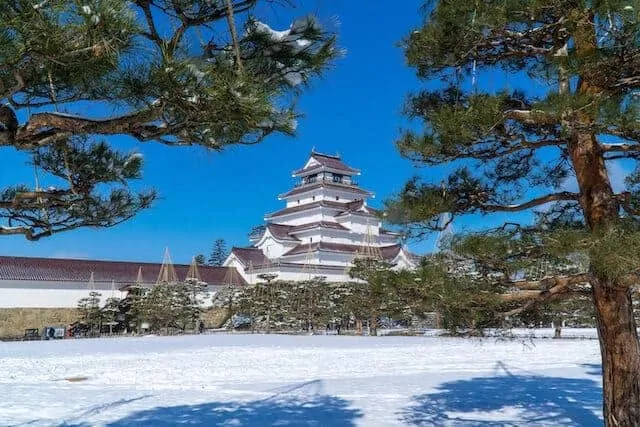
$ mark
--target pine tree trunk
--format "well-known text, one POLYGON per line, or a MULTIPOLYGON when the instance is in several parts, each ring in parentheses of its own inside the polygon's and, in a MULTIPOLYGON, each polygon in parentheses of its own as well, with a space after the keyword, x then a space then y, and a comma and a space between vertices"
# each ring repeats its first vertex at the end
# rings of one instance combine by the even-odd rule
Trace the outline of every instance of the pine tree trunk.
MULTIPOLYGON (((593 302, 595 308, 602 362, 603 382, 603 413, 605 425, 609 427, 640 427, 640 348, 633 311, 630 288, 600 279, 597 271, 591 271, 595 279, 591 282, 593 302)), ((595 135, 575 132, 569 144, 570 154, 580 189, 581 197, 580 203, 583 209, 586 222, 591 230, 607 228, 619 219, 618 206, 595 135)), ((585 86, 583 81, 579 86, 585 86)))
MULTIPOLYGON (((603 415, 606 427, 640 427, 640 348, 633 311, 630 289, 601 279, 595 279, 591 282, 593 302, 595 308, 602 362, 603 380, 603 415)), ((591 230, 607 228, 618 219, 618 206, 594 135, 577 134, 570 145, 570 152, 581 194, 580 202, 583 208, 587 225, 591 230)), ((596 270, 591 272, 595 278, 601 277, 596 270)))
POLYGON ((605 425, 610 427, 619 426, 640 426, 640 348, 632 306, 631 292, 630 288, 618 288, 608 283, 593 283, 593 299, 595 308, 602 361, 603 383, 603 395, 604 399, 603 410, 605 425))

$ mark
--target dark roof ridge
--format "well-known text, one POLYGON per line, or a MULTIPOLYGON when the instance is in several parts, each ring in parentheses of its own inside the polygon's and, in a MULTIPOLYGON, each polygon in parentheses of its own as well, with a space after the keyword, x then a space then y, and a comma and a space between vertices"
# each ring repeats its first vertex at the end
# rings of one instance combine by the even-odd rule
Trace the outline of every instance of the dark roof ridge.
POLYGON ((341 158, 340 154, 332 155, 324 153, 319 152, 312 149, 311 153, 311 157, 315 155, 324 157, 331 158, 338 160, 341 160, 341 158))

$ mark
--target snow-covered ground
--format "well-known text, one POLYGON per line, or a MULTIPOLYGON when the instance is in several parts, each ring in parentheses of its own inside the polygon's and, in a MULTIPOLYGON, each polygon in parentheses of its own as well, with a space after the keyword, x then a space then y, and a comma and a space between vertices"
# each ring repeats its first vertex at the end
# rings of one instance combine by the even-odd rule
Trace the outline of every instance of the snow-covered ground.
POLYGON ((596 340, 504 339, 494 338, 472 339, 420 337, 357 337, 335 336, 219 335, 126 338, 0 343, 0 425, 129 426, 393 426, 397 425, 456 426, 570 425, 593 426, 601 424, 598 344, 596 340))

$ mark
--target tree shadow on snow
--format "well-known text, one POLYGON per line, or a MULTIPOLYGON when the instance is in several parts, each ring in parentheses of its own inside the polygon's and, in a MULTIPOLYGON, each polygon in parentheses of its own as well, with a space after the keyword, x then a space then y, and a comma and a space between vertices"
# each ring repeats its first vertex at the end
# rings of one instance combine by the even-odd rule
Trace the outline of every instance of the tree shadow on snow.
POLYGON ((581 366, 585 367, 587 370, 586 374, 595 376, 601 379, 602 375, 602 365, 600 364, 582 364, 581 366))
POLYGON ((414 402, 402 414, 403 420, 411 425, 422 426, 439 426, 444 424, 460 426, 512 426, 517 425, 590 426, 602 426, 602 420, 598 415, 601 410, 601 387, 597 382, 587 379, 579 379, 530 375, 515 375, 505 370, 507 374, 490 377, 482 377, 445 383, 439 386, 439 391, 414 397, 414 402))
POLYGON ((291 395, 315 381, 285 390, 280 390, 273 396, 267 399, 248 402, 213 402, 201 404, 161 407, 135 412, 122 419, 107 424, 108 427, 137 427, 145 426, 164 427, 182 425, 191 427, 198 426, 224 426, 247 427, 284 426, 354 426, 356 420, 362 416, 359 410, 350 408, 349 402, 339 398, 322 394, 300 395, 291 395))

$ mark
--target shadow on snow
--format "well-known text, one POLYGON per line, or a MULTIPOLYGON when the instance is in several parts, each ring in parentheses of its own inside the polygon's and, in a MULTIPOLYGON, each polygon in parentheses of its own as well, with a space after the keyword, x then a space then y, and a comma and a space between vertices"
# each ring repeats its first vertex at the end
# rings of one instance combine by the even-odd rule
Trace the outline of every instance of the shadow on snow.
MULTIPOLYGON (((354 426, 356 420, 362 416, 359 410, 351 408, 348 401, 321 393, 321 381, 310 382, 274 390, 274 394, 267 399, 247 402, 212 402, 200 404, 159 407, 134 412, 123 418, 106 424, 109 427, 140 427, 144 426, 165 427, 180 425, 192 427, 199 426, 217 426, 252 427, 279 426, 354 426)), ((77 424, 66 424, 66 426, 83 427, 91 425, 82 422, 77 424)))
POLYGON ((349 408, 348 402, 338 398, 329 396, 321 396, 301 401, 290 398, 242 403, 208 403, 196 405, 185 405, 169 407, 159 407, 134 413, 120 420, 107 424, 110 427, 139 426, 155 426, 159 427, 180 425, 195 426, 215 426, 222 425, 247 427, 282 426, 315 426, 322 425, 353 426, 355 419, 359 417, 359 411, 349 408))
POLYGON ((602 392, 599 383, 588 379, 580 379, 542 376, 526 374, 513 374, 505 368, 505 374, 489 377, 480 377, 467 380, 460 380, 441 384, 435 392, 414 397, 414 402, 401 414, 402 420, 410 425, 423 426, 439 426, 443 424, 461 426, 504 426, 527 425, 580 426, 602 426, 602 419, 597 415, 601 413, 602 392))

